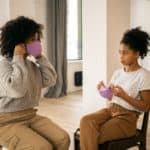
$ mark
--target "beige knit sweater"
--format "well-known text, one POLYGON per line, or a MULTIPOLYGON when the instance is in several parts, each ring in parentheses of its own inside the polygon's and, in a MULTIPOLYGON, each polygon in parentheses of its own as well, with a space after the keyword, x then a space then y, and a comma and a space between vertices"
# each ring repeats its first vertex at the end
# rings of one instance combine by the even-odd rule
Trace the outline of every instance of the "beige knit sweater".
POLYGON ((42 87, 43 88, 47 86, 53 86, 56 82, 56 73, 53 67, 44 56, 43 56, 36 60, 36 64, 26 58, 25 60, 22 55, 15 55, 12 61, 10 61, 4 57, 0 55, 0 112, 14 112, 31 108, 33 108, 38 105, 41 94, 42 87))

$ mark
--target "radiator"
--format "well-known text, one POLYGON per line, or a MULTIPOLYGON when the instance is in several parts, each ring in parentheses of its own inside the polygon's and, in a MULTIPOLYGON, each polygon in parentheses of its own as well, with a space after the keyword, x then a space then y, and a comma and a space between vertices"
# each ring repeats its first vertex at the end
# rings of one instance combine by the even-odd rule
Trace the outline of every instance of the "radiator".
POLYGON ((74 73, 74 85, 77 86, 82 86, 82 71, 78 71, 74 73))

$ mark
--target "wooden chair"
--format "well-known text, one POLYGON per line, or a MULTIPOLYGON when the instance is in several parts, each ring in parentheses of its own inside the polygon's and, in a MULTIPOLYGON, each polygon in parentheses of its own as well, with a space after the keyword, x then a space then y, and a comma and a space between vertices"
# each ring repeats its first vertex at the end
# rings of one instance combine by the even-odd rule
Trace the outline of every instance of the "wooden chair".
POLYGON ((74 133, 74 150, 80 150, 80 128, 77 128, 75 132, 74 133))
MULTIPOLYGON (((135 136, 130 137, 128 138, 116 140, 105 142, 104 144, 100 144, 99 147, 100 150, 125 150, 134 146, 138 146, 139 150, 146 150, 146 138, 148 126, 149 112, 144 112, 144 114, 141 128, 136 130, 136 132, 135 136)), ((78 128, 74 134, 74 138, 75 150, 80 150, 80 129, 78 128)))

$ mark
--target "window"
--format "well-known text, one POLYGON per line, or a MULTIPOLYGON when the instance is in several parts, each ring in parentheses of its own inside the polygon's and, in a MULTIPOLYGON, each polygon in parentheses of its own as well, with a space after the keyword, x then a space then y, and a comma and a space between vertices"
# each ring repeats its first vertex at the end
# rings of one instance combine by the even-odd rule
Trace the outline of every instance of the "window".
POLYGON ((67 10, 67 59, 69 60, 73 60, 82 59, 82 12, 82 0, 68 0, 67 7, 68 7, 67 10))

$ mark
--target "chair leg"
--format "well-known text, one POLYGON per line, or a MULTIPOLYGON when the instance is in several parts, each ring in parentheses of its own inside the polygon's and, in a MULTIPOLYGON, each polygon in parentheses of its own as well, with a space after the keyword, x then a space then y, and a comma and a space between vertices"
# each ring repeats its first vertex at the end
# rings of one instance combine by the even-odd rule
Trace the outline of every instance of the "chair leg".
POLYGON ((146 150, 146 141, 141 141, 140 145, 139 146, 139 150, 146 150))
POLYGON ((80 150, 80 138, 76 136, 78 135, 74 134, 74 150, 80 150))
POLYGON ((80 141, 79 141, 75 139, 74 144, 74 150, 80 150, 80 141))
POLYGON ((2 150, 2 146, 0 144, 0 150, 2 150))

